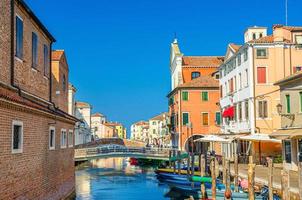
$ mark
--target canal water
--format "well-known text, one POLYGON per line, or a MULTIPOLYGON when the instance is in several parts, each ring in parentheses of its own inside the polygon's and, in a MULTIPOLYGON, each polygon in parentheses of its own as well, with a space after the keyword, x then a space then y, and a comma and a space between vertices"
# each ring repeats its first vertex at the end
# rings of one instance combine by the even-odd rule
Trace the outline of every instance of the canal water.
POLYGON ((86 164, 76 171, 76 200, 81 200, 153 200, 170 199, 163 196, 169 191, 169 187, 167 185, 159 183, 152 168, 145 168, 130 165, 127 158, 109 158, 107 159, 99 159, 93 160, 86 164))

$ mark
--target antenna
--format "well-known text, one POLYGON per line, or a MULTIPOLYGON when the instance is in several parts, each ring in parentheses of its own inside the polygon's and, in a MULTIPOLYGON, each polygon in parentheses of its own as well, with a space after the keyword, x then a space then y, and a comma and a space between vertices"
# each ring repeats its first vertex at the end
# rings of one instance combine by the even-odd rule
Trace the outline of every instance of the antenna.
POLYGON ((287 27, 288 23, 288 0, 285 0, 285 24, 287 27))

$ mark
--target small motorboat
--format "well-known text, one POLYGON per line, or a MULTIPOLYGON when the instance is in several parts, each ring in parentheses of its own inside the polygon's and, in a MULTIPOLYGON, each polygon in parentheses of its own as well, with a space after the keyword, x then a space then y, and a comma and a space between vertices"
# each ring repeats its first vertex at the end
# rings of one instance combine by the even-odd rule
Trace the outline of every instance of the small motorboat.
MULTIPOLYGON (((200 199, 202 198, 200 188, 193 188, 193 189, 188 187, 174 186, 175 187, 171 187, 169 192, 165 194, 165 197, 176 198, 187 198, 191 196, 195 199, 200 199)), ((248 195, 247 193, 239 192, 232 192, 232 199, 235 200, 244 200, 248 199, 248 195)), ((217 190, 216 193, 216 199, 219 200, 224 200, 224 192, 226 191, 221 191, 217 190)), ((212 190, 210 189, 206 189, 206 192, 209 199, 212 197, 212 190)), ((262 200, 262 196, 256 196, 255 199, 258 200, 262 200)))

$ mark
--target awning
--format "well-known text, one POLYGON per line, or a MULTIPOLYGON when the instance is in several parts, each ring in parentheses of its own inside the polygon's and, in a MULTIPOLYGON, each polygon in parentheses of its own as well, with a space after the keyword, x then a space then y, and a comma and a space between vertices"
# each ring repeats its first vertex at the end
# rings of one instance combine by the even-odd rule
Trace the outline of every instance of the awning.
POLYGON ((194 140, 194 142, 213 142, 226 143, 230 143, 234 140, 232 139, 228 139, 215 135, 205 135, 205 137, 194 140))
POLYGON ((278 130, 275 132, 271 134, 270 135, 271 138, 273 138, 281 140, 291 139, 302 138, 302 128, 298 128, 294 129, 282 129, 278 130))
POLYGON ((234 106, 232 106, 230 107, 225 109, 222 115, 222 117, 226 118, 227 117, 232 117, 230 118, 234 117, 234 106))
POLYGON ((243 136, 236 138, 239 140, 249 141, 260 142, 274 142, 281 143, 281 140, 277 139, 275 139, 271 138, 268 134, 251 134, 249 135, 243 136))

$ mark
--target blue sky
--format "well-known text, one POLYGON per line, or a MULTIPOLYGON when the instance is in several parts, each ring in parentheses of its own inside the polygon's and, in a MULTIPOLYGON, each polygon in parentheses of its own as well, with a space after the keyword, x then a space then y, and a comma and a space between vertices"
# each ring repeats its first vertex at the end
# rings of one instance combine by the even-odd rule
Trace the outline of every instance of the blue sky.
MULTIPOLYGON (((58 41, 53 48, 66 50, 70 71, 70 80, 77 88, 77 100, 88 102, 93 105, 93 111, 105 114, 110 120, 122 122, 128 127, 134 122, 143 119, 147 119, 167 109, 167 102, 166 95, 170 89, 169 57, 170 45, 176 31, 181 50, 185 55, 225 55, 226 46, 229 42, 242 43, 244 30, 249 26, 266 26, 271 29, 272 24, 285 24, 285 0, 258 0, 250 1, 234 0, 230 1, 220 0, 205 1, 201 0, 80 0, 51 0, 45 1, 25 0, 58 41)), ((288 19, 289 25, 302 25, 301 9, 302 5, 302 0, 288 0, 288 19)))

